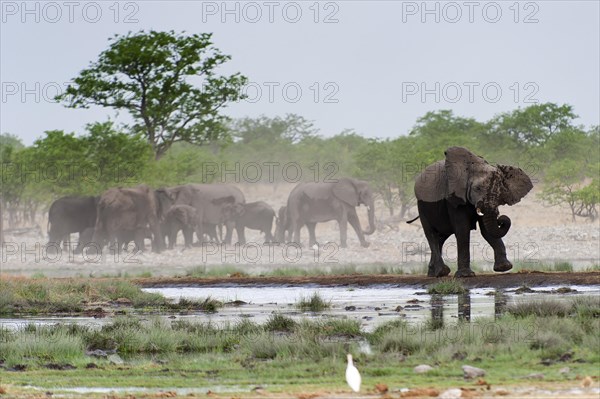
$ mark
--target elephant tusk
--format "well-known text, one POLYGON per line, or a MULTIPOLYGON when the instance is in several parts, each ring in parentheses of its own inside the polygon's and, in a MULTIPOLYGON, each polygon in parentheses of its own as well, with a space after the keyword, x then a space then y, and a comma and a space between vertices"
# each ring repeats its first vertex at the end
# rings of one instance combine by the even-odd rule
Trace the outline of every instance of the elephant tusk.
POLYGON ((477 215, 480 216, 484 216, 484 215, 478 207, 476 210, 477 215))

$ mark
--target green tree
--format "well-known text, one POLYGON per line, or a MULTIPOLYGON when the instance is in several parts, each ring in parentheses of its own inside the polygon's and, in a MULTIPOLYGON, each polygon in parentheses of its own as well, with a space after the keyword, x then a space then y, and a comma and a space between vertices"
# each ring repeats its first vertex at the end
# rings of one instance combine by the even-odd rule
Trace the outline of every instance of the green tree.
POLYGON ((0 245, 3 241, 4 216, 8 215, 9 226, 13 227, 17 221, 17 211, 22 199, 23 193, 25 188, 21 178, 21 152, 23 145, 21 141, 15 136, 5 133, 0 136, 0 163, 1 170, 0 193, 0 245))
POLYGON ((490 122, 490 130, 492 134, 510 138, 520 150, 544 145, 552 136, 561 131, 573 127, 573 120, 578 117, 573 111, 572 106, 565 104, 560 106, 553 103, 544 103, 532 105, 523 109, 519 108, 515 110, 497 115, 490 122))
POLYGON ((135 121, 130 130, 143 134, 151 145, 158 160, 173 143, 183 141, 199 145, 221 141, 228 134, 225 125, 226 117, 218 113, 228 103, 243 98, 241 90, 247 79, 238 73, 228 76, 217 75, 215 70, 231 58, 214 47, 209 33, 186 35, 173 32, 142 31, 134 34, 116 35, 107 50, 103 51, 95 62, 81 72, 57 99, 72 108, 87 108, 94 105, 128 111, 135 121))
POLYGON ((358 168, 358 176, 363 179, 369 181, 375 191, 381 198, 390 215, 393 216, 395 209, 399 203, 396 184, 397 178, 392 167, 393 159, 394 155, 392 146, 389 140, 382 141, 378 140, 372 140, 355 155, 358 168))
POLYGON ((307 120, 303 117, 295 114, 287 114, 283 117, 276 117, 272 118, 262 115, 256 118, 242 118, 235 120, 231 123, 231 131, 235 141, 244 144, 249 144, 253 142, 267 143, 272 144, 279 142, 284 142, 294 144, 311 137, 315 137, 317 132, 313 125, 313 122, 307 120))
POLYGON ((579 190, 574 193, 576 204, 575 214, 580 217, 589 218, 593 223, 598 217, 598 211, 597 207, 600 202, 600 178, 595 178, 590 184, 579 190))
POLYGON ((574 222, 581 199, 581 194, 578 194, 582 183, 586 177, 588 169, 582 160, 563 159, 555 162, 549 166, 544 179, 544 186, 540 197, 545 201, 551 205, 556 205, 567 204, 570 210, 574 222))
POLYGON ((86 133, 81 136, 57 130, 45 132, 46 136, 35 141, 33 146, 27 149, 27 166, 36 172, 28 177, 26 183, 32 190, 31 195, 41 196, 40 200, 44 198, 48 200, 65 195, 96 195, 108 188, 120 185, 126 186, 140 183, 149 162, 152 158, 152 149, 141 135, 131 135, 116 129, 111 121, 86 125, 86 133))

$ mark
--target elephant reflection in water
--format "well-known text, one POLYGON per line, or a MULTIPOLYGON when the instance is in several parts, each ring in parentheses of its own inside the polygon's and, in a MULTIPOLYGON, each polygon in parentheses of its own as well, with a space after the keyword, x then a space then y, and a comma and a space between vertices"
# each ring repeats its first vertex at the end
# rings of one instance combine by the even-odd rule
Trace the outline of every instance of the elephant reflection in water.
MULTIPOLYGON (((444 311, 444 300, 442 295, 436 294, 432 295, 430 300, 431 310, 431 320, 430 324, 433 330, 442 328, 444 325, 443 315, 444 311)), ((457 314, 459 321, 471 322, 471 296, 469 292, 462 294, 458 295, 457 299, 458 305, 457 314)), ((496 290, 494 293, 494 318, 497 319, 503 315, 504 313, 507 302, 506 296, 502 290, 496 290)))

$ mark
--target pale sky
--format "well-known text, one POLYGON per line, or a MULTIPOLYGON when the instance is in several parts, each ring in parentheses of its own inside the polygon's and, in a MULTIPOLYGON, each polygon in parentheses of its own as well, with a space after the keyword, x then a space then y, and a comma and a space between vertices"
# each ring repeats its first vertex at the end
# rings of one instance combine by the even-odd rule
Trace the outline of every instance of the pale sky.
POLYGON ((389 138, 407 134, 417 119, 430 110, 451 109, 458 115, 486 120, 498 113, 529 105, 535 101, 572 104, 579 117, 577 123, 587 126, 600 124, 600 1, 479 2, 307 1, 288 2, 270 1, 245 2, 229 1, 71 1, 43 2, 1 1, 0 78, 2 83, 0 131, 15 134, 28 146, 46 130, 59 129, 81 133, 86 123, 111 119, 128 122, 127 114, 101 108, 74 111, 52 101, 53 96, 106 48, 110 36, 143 29, 186 31, 192 33, 213 32, 214 45, 233 58, 222 70, 227 73, 240 71, 250 79, 247 94, 252 98, 229 106, 223 112, 233 117, 282 116, 287 113, 295 113, 313 121, 323 136, 331 136, 345 129, 354 129, 363 136, 389 138))

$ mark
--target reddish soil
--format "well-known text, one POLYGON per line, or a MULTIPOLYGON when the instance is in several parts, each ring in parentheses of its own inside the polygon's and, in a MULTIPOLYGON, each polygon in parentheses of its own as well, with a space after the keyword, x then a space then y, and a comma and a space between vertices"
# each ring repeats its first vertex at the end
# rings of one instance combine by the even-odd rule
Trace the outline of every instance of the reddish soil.
MULTIPOLYGON (((349 285, 358 286, 364 286, 385 284, 403 286, 425 286, 452 278, 434 278, 421 275, 351 275, 272 277, 235 276, 220 278, 198 278, 186 277, 164 278, 142 278, 134 279, 133 282, 145 288, 154 287, 195 286, 236 285, 249 285, 256 286, 279 285, 298 286, 302 285, 341 286, 349 285)), ((459 280, 468 288, 488 287, 493 288, 502 288, 517 287, 525 285, 529 286, 600 285, 600 272, 526 272, 498 274, 481 274, 474 277, 466 278, 459 280)))

